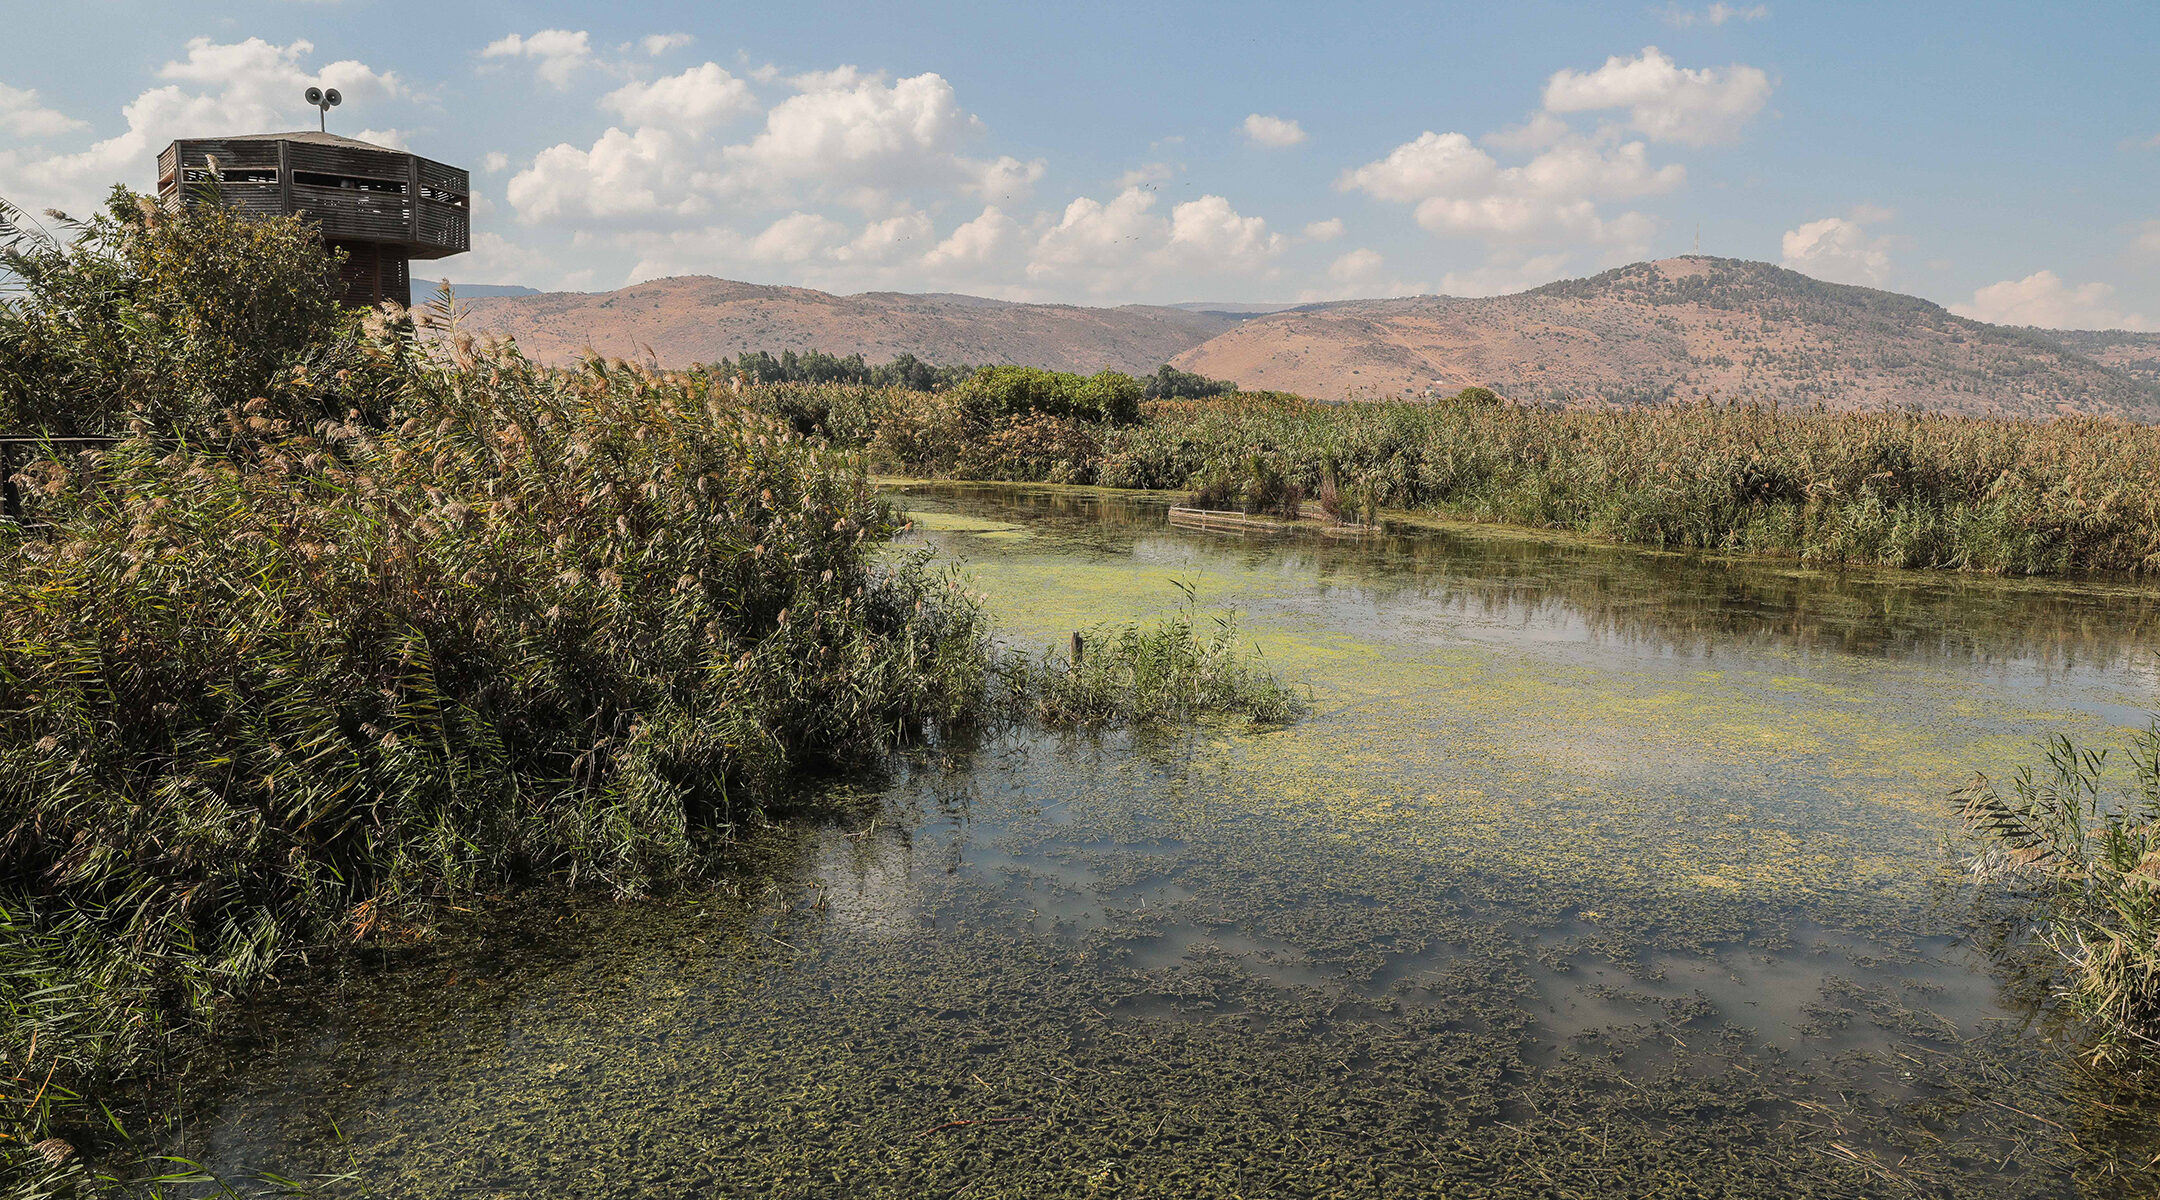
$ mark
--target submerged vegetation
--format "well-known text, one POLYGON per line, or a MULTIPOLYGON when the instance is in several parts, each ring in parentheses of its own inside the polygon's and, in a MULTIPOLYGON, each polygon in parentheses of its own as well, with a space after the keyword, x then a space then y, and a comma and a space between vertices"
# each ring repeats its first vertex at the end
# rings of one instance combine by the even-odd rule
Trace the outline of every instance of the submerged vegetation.
MULTIPOLYGON (((46 444, 15 467, 30 523, 0 530, 0 1172, 50 1182, 80 1169, 72 1146, 119 1079, 154 1069, 233 1000, 319 948, 407 936, 443 898, 538 879, 640 893, 695 866, 702 843, 769 813, 802 775, 1000 716, 1015 684, 1068 692, 1070 671, 1003 662, 981 608, 951 573, 880 547, 902 520, 870 487, 859 456, 797 432, 779 394, 601 362, 554 372, 459 333, 453 307, 357 316, 315 302, 335 263, 297 220, 249 220, 207 204, 170 216, 123 194, 71 244, 13 229, 5 265, 23 285, 0 311, 0 400, 8 434, 118 434, 100 446, 46 444)), ((1170 631, 1137 640, 1133 662, 1170 654, 1169 685, 1205 674, 1161 714, 1241 701, 1258 686, 1229 641, 1180 649, 1170 631)))
POLYGON ((2021 767, 2003 787, 1982 776, 1958 797, 1961 813, 1992 845, 1974 864, 1975 874, 2028 887, 2040 910, 2040 941, 2059 958, 2066 975, 2059 994, 2070 1015, 2086 1028, 2095 1061, 2119 1062, 2160 1048, 2160 719, 2132 737, 2120 759, 2109 749, 2082 748, 2060 735, 2050 740, 2042 768, 2021 767))

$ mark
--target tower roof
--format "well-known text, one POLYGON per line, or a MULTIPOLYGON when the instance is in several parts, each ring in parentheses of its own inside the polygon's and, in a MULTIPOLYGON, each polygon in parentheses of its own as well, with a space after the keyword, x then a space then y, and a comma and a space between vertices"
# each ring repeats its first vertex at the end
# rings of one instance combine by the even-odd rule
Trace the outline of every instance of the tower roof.
POLYGON ((233 142, 287 141, 305 144, 359 148, 395 153, 407 153, 396 148, 325 132, 304 130, 289 132, 221 136, 214 139, 200 139, 233 142))

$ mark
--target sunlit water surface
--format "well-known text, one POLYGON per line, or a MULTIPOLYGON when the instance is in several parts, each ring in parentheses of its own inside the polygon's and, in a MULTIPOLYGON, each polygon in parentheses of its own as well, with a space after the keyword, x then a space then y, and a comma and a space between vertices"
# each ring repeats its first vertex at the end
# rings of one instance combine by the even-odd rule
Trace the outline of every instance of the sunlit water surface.
POLYGON ((1037 489, 926 486, 903 495, 924 539, 966 566, 1012 641, 1044 647, 1087 625, 1160 615, 1193 583, 1206 610, 1232 609, 1276 670, 1312 689, 1312 713, 1288 729, 1134 738, 1023 736, 925 751, 815 798, 810 815, 762 834, 722 888, 642 904, 559 897, 503 910, 265 1004, 177 1145, 223 1173, 349 1174, 331 1190, 417 1196, 2007 1196, 2152 1194, 2157 1108, 2125 1084, 2092 1080, 2032 1013, 2046 986, 2000 945, 2018 927, 1977 906, 1946 796, 1974 772, 2026 762, 2046 731, 2103 738, 2155 707, 2154 597, 2132 590, 1710 562, 1476 529, 1399 530, 1389 537, 1233 536, 1171 529, 1161 500, 1037 489))

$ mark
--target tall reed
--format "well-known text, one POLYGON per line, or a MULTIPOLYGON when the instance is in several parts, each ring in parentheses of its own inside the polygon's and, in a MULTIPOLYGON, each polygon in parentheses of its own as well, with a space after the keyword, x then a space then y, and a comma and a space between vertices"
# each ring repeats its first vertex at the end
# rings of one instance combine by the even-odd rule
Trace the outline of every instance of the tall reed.
POLYGON ((1957 796, 1960 812, 1989 845, 1972 867, 1982 879, 2026 887, 2038 908, 2041 938, 2064 967, 2058 998, 2085 1029, 2092 1059, 2113 1064, 2160 1050, 2160 718, 2151 726, 2130 736, 2125 754, 2079 746, 2059 735, 2049 741, 2041 768, 2020 767, 2004 786, 1982 776, 1957 796))
MULTIPOLYGON (((1703 405, 1561 410, 1503 404, 1475 390, 1433 403, 1320 403, 1274 394, 1144 403, 1136 424, 1099 423, 1067 441, 1066 479, 1123 488, 1204 489, 1245 497, 1286 485, 1313 496, 1330 486, 1365 510, 1386 507, 1470 520, 1575 530, 1630 544, 1790 557, 1811 561, 2027 575, 2088 571, 2149 572, 2160 568, 2160 429, 2108 419, 2072 417, 2041 421, 1703 405)), ((947 415, 944 396, 892 394, 863 444, 888 469, 994 478, 1042 478, 1038 438, 1002 455, 947 415)))
POLYGON ((0 1086, 5 1161, 34 1168, 26 1145, 115 1077, 153 1064, 170 1039, 210 1024, 224 1004, 315 947, 397 935, 435 897, 541 876, 634 893, 684 868, 701 833, 755 818, 803 767, 861 759, 927 729, 973 720, 990 681, 986 617, 950 576, 877 550, 897 521, 850 456, 804 438, 754 406, 621 365, 558 374, 457 338, 430 351, 393 322, 378 323, 369 352, 403 373, 388 425, 289 421, 257 401, 226 410, 216 443, 145 433, 95 453, 49 452, 19 472, 44 525, 0 537, 0 1050, 15 1081, 0 1086))

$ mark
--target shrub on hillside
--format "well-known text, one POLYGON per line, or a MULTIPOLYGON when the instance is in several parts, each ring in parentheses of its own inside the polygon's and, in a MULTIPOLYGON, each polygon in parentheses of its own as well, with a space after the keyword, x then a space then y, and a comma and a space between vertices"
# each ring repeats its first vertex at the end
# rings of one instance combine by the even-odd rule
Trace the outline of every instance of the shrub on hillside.
POLYGON ((1193 372, 1184 372, 1164 363, 1146 382, 1144 398, 1148 400, 1175 399, 1197 399, 1232 394, 1239 389, 1232 381, 1211 379, 1193 372))

